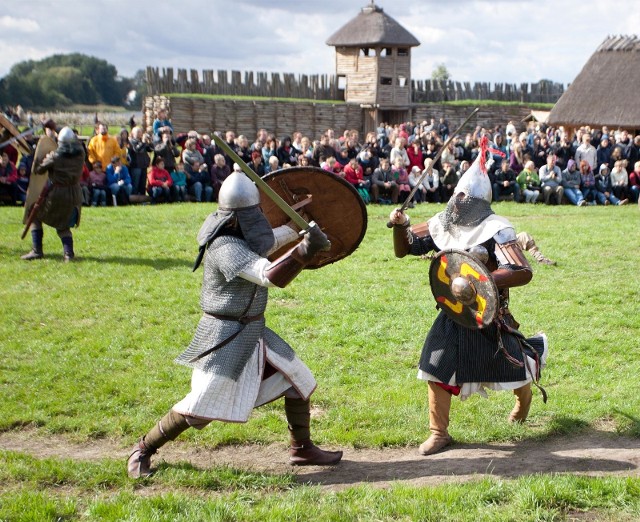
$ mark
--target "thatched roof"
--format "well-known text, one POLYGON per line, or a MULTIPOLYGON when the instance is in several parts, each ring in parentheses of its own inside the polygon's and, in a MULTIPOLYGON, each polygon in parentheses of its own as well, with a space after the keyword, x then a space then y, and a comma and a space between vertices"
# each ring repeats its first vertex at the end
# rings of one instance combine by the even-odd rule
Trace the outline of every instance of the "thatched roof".
POLYGON ((396 21, 384 13, 382 8, 375 5, 372 0, 370 5, 362 8, 360 13, 337 31, 326 41, 327 45, 338 47, 356 47, 380 45, 394 47, 411 47, 420 45, 419 41, 396 21))
POLYGON ((634 35, 626 36, 608 37, 595 52, 572 83, 554 106, 549 115, 549 124, 554 125, 580 126, 587 125, 594 127, 606 125, 616 127, 640 128, 640 103, 638 103, 638 87, 640 83, 640 39, 634 35))
POLYGON ((549 116, 549 111, 531 110, 529 115, 528 115, 521 120, 521 122, 526 122, 533 121, 543 123, 547 123, 549 116))

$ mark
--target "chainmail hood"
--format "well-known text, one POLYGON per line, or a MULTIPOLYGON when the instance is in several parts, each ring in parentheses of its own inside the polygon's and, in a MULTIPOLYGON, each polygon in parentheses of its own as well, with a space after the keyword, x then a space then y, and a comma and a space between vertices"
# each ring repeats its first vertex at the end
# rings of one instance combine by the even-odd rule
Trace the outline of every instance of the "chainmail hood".
POLYGON ((193 272, 197 269, 201 262, 208 245, 218 236, 224 234, 239 235, 246 241, 250 249, 260 255, 265 256, 273 247, 275 240, 272 228, 259 206, 249 208, 232 210, 218 210, 208 216, 197 235, 197 239, 200 251, 194 265, 193 272), (237 228, 232 225, 237 222, 237 228))
POLYGON ((492 198, 492 190, 488 175, 484 172, 481 154, 459 180, 445 210, 439 216, 445 231, 455 234, 455 228, 459 226, 471 227, 476 226, 483 222, 486 218, 494 213, 490 205, 492 198))

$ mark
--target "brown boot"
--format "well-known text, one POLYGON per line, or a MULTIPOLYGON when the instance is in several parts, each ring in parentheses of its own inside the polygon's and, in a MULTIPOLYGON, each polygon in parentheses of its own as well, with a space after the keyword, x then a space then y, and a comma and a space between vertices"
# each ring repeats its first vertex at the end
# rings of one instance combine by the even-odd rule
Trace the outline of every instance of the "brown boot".
POLYGON ((290 464, 299 466, 306 465, 334 465, 340 462, 343 455, 343 451, 326 451, 314 445, 310 438, 310 400, 296 399, 285 397, 285 411, 287 419, 291 442, 289 453, 290 453, 290 464))
POLYGON ((297 466, 310 465, 335 465, 339 463, 343 455, 343 451, 327 451, 315 446, 310 439, 302 441, 294 441, 292 438, 290 450, 290 463, 297 466))
POLYGON ((134 446, 128 460, 127 468, 129 477, 134 478, 139 478, 151 476, 151 455, 155 454, 157 450, 146 446, 144 442, 144 438, 141 438, 139 442, 134 446))
POLYGON ((429 381, 429 415, 431 436, 419 446, 419 453, 426 456, 436 453, 452 443, 452 439, 448 433, 449 417, 451 401, 451 393, 446 390, 434 382, 429 381))
POLYGON ((531 383, 526 384, 526 385, 516 389, 513 392, 516 397, 515 407, 510 414, 508 420, 512 423, 524 423, 528 415, 532 399, 531 383))
POLYGON ((168 442, 173 440, 184 431, 190 427, 185 416, 174 411, 170 410, 134 447, 128 459, 128 475, 132 478, 148 477, 151 473, 151 456, 157 452, 157 450, 168 442))

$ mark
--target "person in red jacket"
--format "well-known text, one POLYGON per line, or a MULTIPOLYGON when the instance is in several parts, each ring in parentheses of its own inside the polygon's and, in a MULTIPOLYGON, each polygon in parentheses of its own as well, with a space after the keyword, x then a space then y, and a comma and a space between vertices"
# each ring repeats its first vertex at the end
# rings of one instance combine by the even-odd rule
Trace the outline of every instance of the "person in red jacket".
POLYGON ((17 199, 17 188, 18 174, 15 165, 11 160, 7 152, 2 152, 0 163, 0 194, 7 195, 11 198, 11 204, 14 205, 17 199))
POLYGON ((154 204, 158 202, 158 198, 163 197, 165 202, 172 202, 171 191, 173 181, 169 172, 164 167, 164 160, 160 155, 155 158, 154 164, 150 169, 148 175, 148 187, 147 189, 152 199, 151 203, 154 204))
POLYGON ((363 179, 363 168, 358 162, 356 156, 355 158, 350 159, 348 163, 344 168, 344 179, 355 187, 358 192, 366 204, 368 204, 370 200, 369 193, 369 181, 363 179))

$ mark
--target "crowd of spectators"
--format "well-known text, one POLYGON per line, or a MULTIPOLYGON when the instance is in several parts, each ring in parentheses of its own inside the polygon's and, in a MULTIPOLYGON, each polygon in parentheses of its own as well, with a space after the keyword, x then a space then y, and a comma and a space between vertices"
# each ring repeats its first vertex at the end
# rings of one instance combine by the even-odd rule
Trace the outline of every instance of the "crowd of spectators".
MULTIPOLYGON (((490 129, 479 126, 472 132, 454 137, 438 159, 437 154, 449 137, 449 126, 443 117, 419 123, 382 124, 362 138, 357 130, 346 130, 339 135, 329 128, 321 136, 309 137, 297 132, 280 138, 261 128, 252 139, 229 130, 218 134, 260 177, 290 166, 316 166, 343 178, 353 185, 366 203, 393 204, 404 201, 426 171, 411 204, 446 202, 450 198, 459 179, 480 152, 479 143, 486 135, 491 155, 488 171, 495 201, 511 200, 521 203, 592 205, 622 205, 630 201, 637 202, 640 194, 640 135, 633 137, 625 130, 579 128, 571 135, 564 129, 533 123, 519 133, 513 122, 490 129)), ((116 135, 110 135, 106 124, 97 121, 94 134, 87 142, 87 163, 82 179, 84 203, 93 206, 126 204, 135 196, 152 203, 193 201, 206 202, 216 201, 220 185, 237 165, 215 144, 210 135, 192 131, 176 134, 166 111, 160 110, 151 127, 144 129, 131 123, 131 132, 124 128, 116 135)), ((13 155, 10 146, 2 152, 0 164, 0 194, 10 194, 14 201, 23 203, 33 158, 24 154, 16 168, 17 152, 13 155)))

